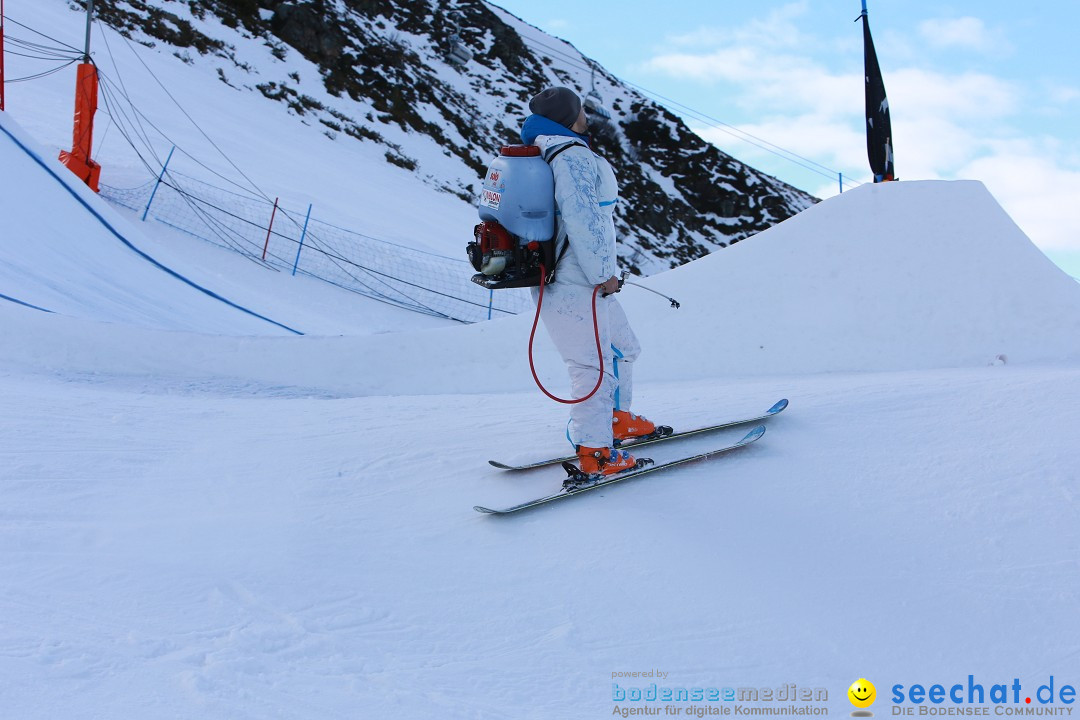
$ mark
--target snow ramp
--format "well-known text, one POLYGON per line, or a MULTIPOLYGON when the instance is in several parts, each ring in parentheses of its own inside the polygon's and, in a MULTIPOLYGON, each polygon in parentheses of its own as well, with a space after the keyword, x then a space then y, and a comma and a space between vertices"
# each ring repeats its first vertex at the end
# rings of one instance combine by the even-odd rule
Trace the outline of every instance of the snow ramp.
POLYGON ((845 371, 867 372, 979 366, 1019 362, 1054 363, 1080 359, 1080 284, 1056 267, 1021 231, 979 181, 909 181, 863 186, 825 201, 744 242, 645 281, 649 287, 679 299, 683 307, 674 311, 659 298, 630 287, 620 295, 645 349, 638 366, 641 379, 845 371))
POLYGON ((99 321, 130 324, 148 328, 242 335, 293 334, 298 332, 191 281, 140 250, 130 237, 138 237, 133 227, 80 182, 48 152, 40 148, 6 115, 0 115, 0 210, 4 225, 0 236, 0 300, 58 314, 99 321))

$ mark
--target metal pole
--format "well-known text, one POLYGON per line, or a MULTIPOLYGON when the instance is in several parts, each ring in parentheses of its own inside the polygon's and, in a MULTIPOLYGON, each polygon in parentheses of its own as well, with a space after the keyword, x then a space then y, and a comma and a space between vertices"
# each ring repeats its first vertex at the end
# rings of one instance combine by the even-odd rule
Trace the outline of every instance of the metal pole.
POLYGON ((262 260, 265 261, 274 221, 276 215, 276 211, 278 208, 279 198, 275 198, 273 209, 270 221, 262 255, 262 260))
POLYGON ((146 220, 148 213, 157 191, 162 181, 167 168, 173 154, 176 149, 174 145, 169 154, 155 185, 147 204, 142 217, 142 221, 146 220))
POLYGON ((297 269, 300 256, 307 230, 309 220, 311 215, 312 206, 310 203, 308 209, 297 253, 292 272, 292 275, 295 276, 297 269))
POLYGON ((489 321, 492 317, 493 297, 493 289, 489 289, 489 299, 488 314, 487 318, 489 321))
POLYGON ((841 194, 842 194, 844 190, 843 185, 843 176, 841 171, 838 175, 839 175, 839 190, 841 194))
POLYGON ((94 0, 87 0, 87 20, 86 31, 85 50, 83 62, 86 63, 90 63, 90 48, 93 10, 94 0))

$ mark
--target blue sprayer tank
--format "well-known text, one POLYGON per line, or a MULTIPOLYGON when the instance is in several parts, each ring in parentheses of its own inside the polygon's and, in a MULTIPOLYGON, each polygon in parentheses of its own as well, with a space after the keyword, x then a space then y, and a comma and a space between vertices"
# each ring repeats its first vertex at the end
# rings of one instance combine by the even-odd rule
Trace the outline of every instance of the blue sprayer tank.
POLYGON ((552 239, 555 227, 554 180, 550 165, 541 157, 539 148, 531 145, 504 146, 488 167, 478 208, 481 220, 498 222, 522 245, 532 241, 547 241, 552 239))

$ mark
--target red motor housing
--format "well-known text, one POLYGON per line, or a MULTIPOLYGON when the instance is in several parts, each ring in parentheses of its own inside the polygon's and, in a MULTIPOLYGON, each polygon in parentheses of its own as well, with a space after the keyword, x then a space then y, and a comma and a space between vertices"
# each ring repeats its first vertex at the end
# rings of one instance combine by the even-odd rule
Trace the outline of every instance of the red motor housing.
POLYGON ((512 261, 517 242, 502 225, 494 221, 485 221, 475 226, 474 231, 475 244, 471 248, 470 253, 473 267, 484 275, 493 276, 502 273, 512 261))

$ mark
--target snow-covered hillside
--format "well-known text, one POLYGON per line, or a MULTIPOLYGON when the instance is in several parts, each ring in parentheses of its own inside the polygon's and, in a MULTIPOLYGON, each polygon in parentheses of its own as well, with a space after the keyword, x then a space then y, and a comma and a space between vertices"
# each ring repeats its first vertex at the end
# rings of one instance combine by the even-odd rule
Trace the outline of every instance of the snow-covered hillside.
MULTIPOLYGON (((681 302, 680 310, 634 286, 621 296, 646 348, 637 370, 636 409, 679 428, 762 410, 781 396, 792 401, 759 443, 739 453, 584 495, 511 520, 480 516, 471 506, 524 500, 559 486, 559 470, 507 475, 485 463, 563 453, 565 413, 533 388, 525 354, 529 317, 458 326, 266 269, 156 224, 140 224, 78 188, 51 157, 33 163, 12 138, 34 139, 1 116, 0 215, 0 648, 0 709, 11 718, 532 718, 601 719, 631 709, 717 709, 725 703, 620 702, 611 685, 648 686, 615 674, 659 670, 667 687, 804 687, 825 689, 828 700, 792 705, 847 715, 846 688, 859 676, 879 684, 878 716, 892 713, 887 689, 897 683, 1020 682, 1031 694, 1053 674, 1059 686, 1080 683, 1080 522, 1080 287, 1047 262, 977 183, 900 183, 860 189, 826 201, 746 243, 643 282, 681 302), (215 299, 152 264, 132 247, 221 297, 307 334, 298 336, 215 299), (106 230, 91 210, 111 222, 133 247, 106 230)), ((738 438, 740 429, 656 447, 647 454, 662 461, 738 438)), ((538 363, 546 383, 565 392, 563 371, 548 343, 539 342, 538 363)), ((373 187, 364 207, 388 206, 400 199, 373 187)))
MULTIPOLYGON (((484 168, 503 143, 515 141, 531 95, 552 84, 569 85, 584 95, 595 88, 612 115, 611 122, 593 118, 596 147, 617 167, 622 200, 617 213, 623 266, 646 275, 677 265, 755 234, 811 205, 813 198, 722 153, 692 133, 679 119, 639 94, 573 48, 486 2, 417 2, 413 1, 333 2, 131 0, 123 3, 98 3, 92 50, 103 83, 96 158, 103 166, 103 182, 119 188, 142 184, 157 175, 173 143, 181 149, 170 168, 220 185, 233 183, 293 206, 313 202, 318 216, 378 238, 460 257, 475 217, 473 206, 484 168), (446 60, 452 36, 474 55, 461 67, 446 60), (368 212, 376 196, 382 213, 368 212)), ((59 149, 69 142, 73 78, 67 72, 9 86, 8 107, 43 142, 59 149)), ((66 0, 38 0, 33 3, 12 3, 8 14, 31 29, 11 24, 9 35, 64 50, 60 43, 82 48, 85 25, 79 6, 66 0)), ((13 54, 8 63, 8 77, 33 76, 58 64, 13 54)))

